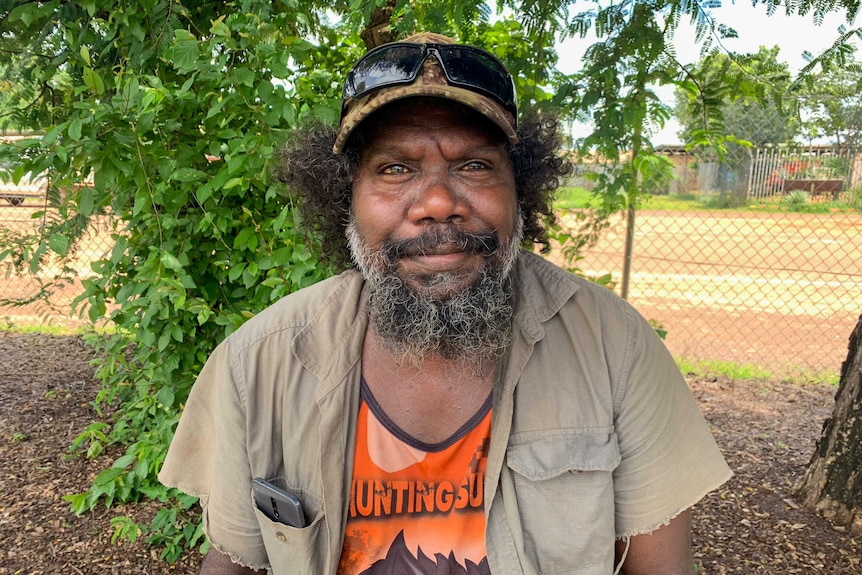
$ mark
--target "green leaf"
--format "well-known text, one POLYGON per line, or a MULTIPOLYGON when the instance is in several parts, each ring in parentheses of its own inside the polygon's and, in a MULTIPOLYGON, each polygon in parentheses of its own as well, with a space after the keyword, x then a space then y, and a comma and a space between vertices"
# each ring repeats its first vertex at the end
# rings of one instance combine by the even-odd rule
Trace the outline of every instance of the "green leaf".
POLYGON ((94 210, 94 198, 93 194, 94 190, 92 187, 86 186, 81 189, 81 191, 78 210, 81 215, 88 216, 92 215, 94 210))
POLYGON ((199 187, 195 193, 198 203, 202 205, 212 196, 213 190, 211 185, 206 185, 199 187))
POLYGON ((69 124, 68 133, 69 137, 73 140, 78 141, 81 139, 82 133, 82 126, 83 124, 81 118, 76 118, 69 124))
POLYGON ((30 273, 34 275, 37 274, 41 265, 41 259, 45 254, 47 250, 45 242, 41 242, 35 250, 31 259, 29 269, 30 269, 30 273))
POLYGON ((104 164, 94 170, 93 178, 93 182, 96 190, 101 194, 105 193, 105 191, 113 188, 116 186, 117 178, 117 171, 112 164, 104 164))
POLYGON ((163 352, 169 344, 171 340, 170 334, 164 332, 158 339, 157 348, 159 353, 163 352))
POLYGON ((135 465, 134 470, 134 474, 139 478, 143 479, 147 477, 149 468, 148 465, 148 459, 144 457, 139 458, 135 465))
POLYGON ((160 256, 160 260, 163 266, 173 271, 180 272, 184 269, 181 263, 178 258, 169 252, 163 251, 160 256))
POLYGON ((215 116, 220 114, 225 104, 225 99, 218 99, 213 103, 211 107, 207 110, 206 119, 209 119, 215 116))
POLYGON ((249 69, 244 67, 240 67, 233 70, 233 77, 237 83, 250 87, 254 86, 255 75, 253 71, 249 69))
POLYGON ((31 3, 25 3, 18 6, 9 12, 7 18, 9 22, 21 21, 26 26, 30 26, 37 15, 36 12, 36 6, 31 3))
POLYGON ((85 67, 83 71, 83 78, 85 86, 98 95, 104 94, 104 83, 100 75, 96 71, 89 67, 85 67))
POLYGON ((79 493, 77 494, 63 495, 62 499, 70 503, 71 511, 77 515, 81 515, 91 507, 87 504, 88 500, 88 493, 79 493))
MULTIPOLYGON (((159 391, 157 397, 158 402, 165 407, 169 407, 173 406, 175 394, 172 388, 168 386, 163 386, 159 391)), ((161 340, 160 345, 161 347, 161 340)))
POLYGON ((206 177, 206 173, 194 168, 188 167, 182 167, 172 173, 171 175, 171 179, 181 182, 190 182, 202 179, 206 177))
POLYGON ((116 459, 112 465, 112 468, 123 469, 134 463, 137 458, 134 454, 126 454, 116 459))
POLYGON ((213 21, 209 31, 214 35, 217 36, 230 37, 230 30, 224 22, 225 16, 224 14, 217 19, 213 21))
POLYGON ((154 90, 147 90, 141 99, 141 107, 145 110, 151 109, 153 106, 153 104, 159 100, 159 93, 154 90))
POLYGON ((242 249, 246 248, 250 240, 255 234, 255 229, 250 227, 245 228, 241 229, 234 239, 233 245, 234 249, 242 249))
MULTIPOLYGON (((244 168, 248 166, 249 162, 249 157, 245 154, 241 154, 233 157, 229 159, 227 163, 227 167, 228 173, 232 174, 239 170, 244 168)), ((226 187, 228 187, 226 183, 226 187)))
POLYGON ((79 52, 81 57, 86 65, 89 67, 91 66, 91 62, 89 49, 86 45, 82 45, 79 52))
POLYGON ((240 186, 244 183, 244 178, 239 177, 235 177, 230 179, 223 185, 222 189, 226 190, 235 187, 240 186))
POLYGON ((173 49, 173 63, 176 68, 181 71, 194 69, 200 56, 199 46, 196 39, 189 31, 182 29, 174 30, 175 42, 173 49))
POLYGON ((231 267, 228 273, 228 279, 233 282, 237 280, 243 273, 245 269, 247 264, 243 262, 231 267))
POLYGON ((115 480, 117 478, 124 474, 124 468, 111 467, 111 468, 106 469, 99 473, 93 482, 94 487, 104 487, 115 480))
POLYGON ((144 187, 140 187, 135 192, 133 202, 132 216, 137 216, 149 209, 152 203, 152 199, 148 189, 144 187))
POLYGON ((55 143, 60 135, 62 130, 63 124, 55 126, 51 126, 45 133, 40 142, 44 145, 51 145, 55 143))
POLYGON ((91 442, 91 443, 86 452, 86 457, 89 459, 94 459, 102 453, 104 449, 104 443, 101 441, 95 440, 91 442))
POLYGON ((61 256, 65 256, 67 254, 69 246, 69 240, 66 236, 59 234, 52 234, 48 239, 48 243, 51 249, 56 253, 61 256))
POLYGON ((176 95, 181 96, 189 92, 190 88, 194 85, 195 75, 192 76, 192 77, 186 80, 176 95))

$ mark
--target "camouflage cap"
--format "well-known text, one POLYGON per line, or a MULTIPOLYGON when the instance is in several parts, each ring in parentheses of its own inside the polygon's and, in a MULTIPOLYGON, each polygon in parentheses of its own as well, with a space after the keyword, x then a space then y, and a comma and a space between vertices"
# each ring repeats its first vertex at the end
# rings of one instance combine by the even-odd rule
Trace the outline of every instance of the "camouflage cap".
MULTIPOLYGON (((494 99, 464 87, 450 85, 437 59, 429 56, 425 61, 415 81, 411 84, 383 87, 357 98, 346 98, 343 103, 343 112, 339 130, 332 152, 336 154, 341 153, 348 138, 360 123, 375 111, 396 100, 410 97, 423 96, 437 97, 452 100, 465 105, 479 112, 500 128, 511 144, 515 144, 518 140, 516 132, 517 118, 494 99)), ((405 38, 401 43, 430 44, 457 44, 454 39, 434 33, 424 32, 405 38)))

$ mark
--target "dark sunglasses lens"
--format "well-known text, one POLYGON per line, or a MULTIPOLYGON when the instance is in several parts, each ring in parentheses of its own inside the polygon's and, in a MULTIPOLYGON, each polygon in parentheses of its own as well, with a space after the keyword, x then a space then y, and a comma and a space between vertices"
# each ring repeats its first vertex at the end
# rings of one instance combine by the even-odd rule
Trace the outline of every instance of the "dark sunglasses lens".
POLYGON ((379 87, 402 83, 408 83, 414 80, 422 62, 423 52, 422 46, 418 45, 412 46, 391 46, 370 53, 356 64, 348 76, 345 86, 344 95, 348 97, 356 97, 379 87))
POLYGON ((438 49, 451 81, 478 88, 494 96, 507 106, 514 105, 514 94, 511 80, 507 71, 494 59, 479 51, 460 47, 451 47, 439 46, 438 49))

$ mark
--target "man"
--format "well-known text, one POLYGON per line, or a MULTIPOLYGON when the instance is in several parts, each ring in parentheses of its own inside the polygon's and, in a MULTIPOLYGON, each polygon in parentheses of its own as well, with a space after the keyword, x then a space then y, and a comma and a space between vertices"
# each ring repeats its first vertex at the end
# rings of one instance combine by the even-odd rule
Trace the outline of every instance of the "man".
POLYGON ((202 498, 206 531, 213 545, 201 573, 253 573, 268 568, 275 574, 466 573, 504 575, 550 573, 692 574, 689 507, 730 475, 678 369, 647 322, 616 296, 519 249, 522 243, 547 241, 541 224, 565 165, 554 155, 558 142, 553 122, 531 120, 518 127, 514 83, 503 65, 488 53, 427 32, 368 52, 347 75, 339 130, 313 129, 296 138, 283 154, 279 175, 299 200, 306 220, 323 238, 324 251, 336 262, 350 258, 357 268, 290 295, 250 321, 215 350, 194 387, 161 474, 161 480, 202 498), (254 495, 253 478, 263 478, 299 500, 307 526, 288 526, 254 495))

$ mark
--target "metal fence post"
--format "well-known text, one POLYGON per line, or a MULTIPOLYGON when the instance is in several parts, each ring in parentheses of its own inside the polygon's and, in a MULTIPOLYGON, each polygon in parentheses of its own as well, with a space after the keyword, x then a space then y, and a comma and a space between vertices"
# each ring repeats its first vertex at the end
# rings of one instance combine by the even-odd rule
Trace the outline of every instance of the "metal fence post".
POLYGON ((627 209, 626 228, 626 234, 624 251, 623 266, 621 284, 621 297, 628 300, 628 295, 630 280, 633 245, 635 228, 635 206, 630 202, 627 209))

